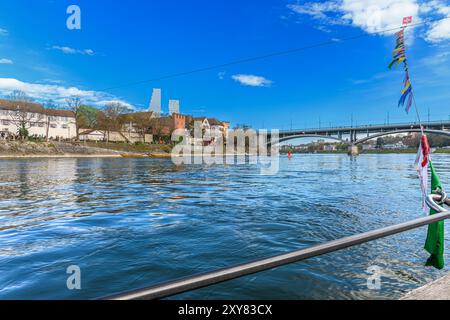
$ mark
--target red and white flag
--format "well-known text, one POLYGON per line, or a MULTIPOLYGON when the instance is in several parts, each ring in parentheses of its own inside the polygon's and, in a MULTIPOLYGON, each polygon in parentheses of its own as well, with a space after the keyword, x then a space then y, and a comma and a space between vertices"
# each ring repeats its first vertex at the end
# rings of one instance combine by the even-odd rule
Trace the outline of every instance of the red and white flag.
POLYGON ((407 25, 412 23, 412 16, 407 16, 409 17, 404 17, 403 20, 403 25, 407 25))
POLYGON ((421 185, 422 195, 422 206, 425 213, 427 216, 429 213, 429 209, 426 203, 426 198, 428 195, 428 169, 430 158, 430 148, 428 140, 426 135, 422 135, 421 141, 418 152, 416 160, 416 169, 417 169, 421 185))

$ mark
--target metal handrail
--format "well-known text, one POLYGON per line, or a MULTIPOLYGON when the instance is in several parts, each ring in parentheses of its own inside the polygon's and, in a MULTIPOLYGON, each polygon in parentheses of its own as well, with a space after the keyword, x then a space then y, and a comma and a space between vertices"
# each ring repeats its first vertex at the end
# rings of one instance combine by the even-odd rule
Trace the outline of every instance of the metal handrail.
MULTIPOLYGON (((433 195, 427 198, 427 204, 440 213, 391 226, 336 240, 304 249, 302 249, 256 261, 184 278, 177 280, 124 293, 101 298, 107 300, 142 300, 161 299, 219 283, 275 268, 351 247, 382 238, 397 234, 445 220, 450 218, 450 211, 446 211, 435 201, 441 201, 442 195, 433 195)), ((450 205, 450 201, 445 203, 450 205)))
POLYGON ((418 122, 410 122, 382 124, 381 123, 377 124, 365 124, 350 126, 343 126, 321 127, 308 127, 301 129, 294 129, 280 130, 280 132, 286 133, 290 132, 309 131, 328 131, 326 130, 334 131, 340 129, 371 129, 374 127, 388 127, 407 126, 409 125, 414 126, 418 126, 422 125, 426 127, 428 125, 434 126, 437 125, 450 125, 450 120, 436 120, 434 121, 429 121, 420 123, 418 122))

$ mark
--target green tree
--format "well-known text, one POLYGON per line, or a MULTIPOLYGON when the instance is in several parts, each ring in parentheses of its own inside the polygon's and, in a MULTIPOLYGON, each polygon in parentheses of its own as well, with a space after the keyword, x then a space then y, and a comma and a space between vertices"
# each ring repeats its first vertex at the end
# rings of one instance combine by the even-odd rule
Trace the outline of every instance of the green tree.
POLYGON ((385 143, 384 139, 382 138, 378 138, 377 141, 376 146, 378 149, 382 149, 385 143))
POLYGON ((80 128, 84 128, 93 129, 97 128, 98 122, 98 116, 99 110, 93 107, 84 105, 80 106, 79 115, 78 113, 77 121, 80 128))
POLYGON ((21 139, 24 140, 28 138, 29 134, 29 133, 28 129, 24 126, 19 128, 18 133, 21 139))

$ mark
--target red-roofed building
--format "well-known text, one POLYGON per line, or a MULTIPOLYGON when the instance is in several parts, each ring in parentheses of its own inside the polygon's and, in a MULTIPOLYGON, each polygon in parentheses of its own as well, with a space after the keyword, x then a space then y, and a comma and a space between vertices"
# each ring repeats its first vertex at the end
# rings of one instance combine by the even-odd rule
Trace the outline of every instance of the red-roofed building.
POLYGON ((76 133, 75 116, 73 112, 65 110, 52 109, 48 109, 37 103, 25 102, 0 99, 0 137, 4 138, 17 135, 19 129, 23 124, 28 131, 30 136, 36 136, 45 138, 62 139, 71 139, 76 137, 76 133))

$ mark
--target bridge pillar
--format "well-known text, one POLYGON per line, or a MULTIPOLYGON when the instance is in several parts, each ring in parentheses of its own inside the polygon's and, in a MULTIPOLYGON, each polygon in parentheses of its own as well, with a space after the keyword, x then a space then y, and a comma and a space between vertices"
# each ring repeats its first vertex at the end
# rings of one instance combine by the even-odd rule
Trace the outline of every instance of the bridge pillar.
POLYGON ((350 134, 350 142, 352 142, 352 143, 356 141, 356 131, 351 131, 350 134))
POLYGON ((351 144, 353 145, 349 146, 348 153, 348 155, 352 156, 356 156, 359 155, 359 149, 357 145, 351 144))

